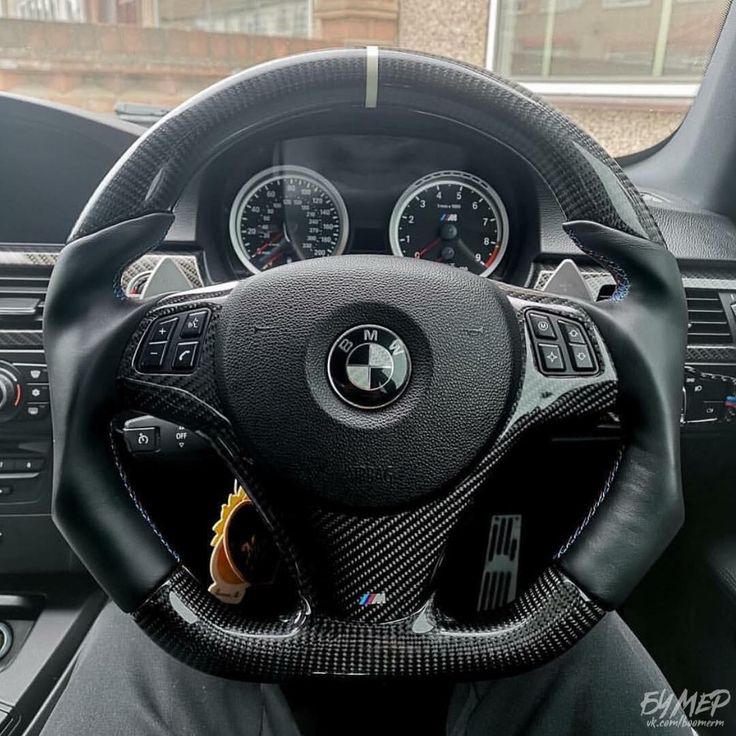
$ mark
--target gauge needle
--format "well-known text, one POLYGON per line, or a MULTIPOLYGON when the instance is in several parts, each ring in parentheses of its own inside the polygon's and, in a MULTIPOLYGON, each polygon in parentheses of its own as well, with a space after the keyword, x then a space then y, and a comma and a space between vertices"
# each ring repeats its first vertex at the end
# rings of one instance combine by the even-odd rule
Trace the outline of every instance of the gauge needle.
POLYGON ((270 255, 266 261, 261 268, 266 269, 280 257, 284 254, 285 247, 289 245, 288 241, 282 240, 270 255))
POLYGON ((468 258, 473 262, 475 258, 475 254, 469 246, 465 243, 461 237, 458 237, 456 241, 455 241, 458 246, 466 253, 468 258))
POLYGON ((277 240, 270 239, 264 242, 256 251, 255 256, 261 255, 264 252, 272 245, 274 245, 283 236, 279 232, 277 240))
POLYGON ((421 258, 439 243, 441 239, 440 237, 437 237, 428 244, 418 252, 415 256, 417 258, 421 258))

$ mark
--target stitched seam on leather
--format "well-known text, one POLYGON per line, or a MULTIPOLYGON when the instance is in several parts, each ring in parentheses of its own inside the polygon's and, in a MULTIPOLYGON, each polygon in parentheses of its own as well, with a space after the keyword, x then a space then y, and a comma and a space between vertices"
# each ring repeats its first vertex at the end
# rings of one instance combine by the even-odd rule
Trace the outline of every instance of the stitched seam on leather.
POLYGON ((179 564, 181 561, 180 556, 172 549, 143 506, 138 498, 129 481, 121 460, 114 435, 114 429, 110 425, 109 434, 109 439, 115 464, 122 482, 129 496, 141 515, 158 538, 167 550, 175 559, 179 564))
POLYGON ((612 301, 621 301, 626 298, 630 290, 630 280, 627 274, 623 268, 611 259, 592 250, 583 245, 573 232, 567 232, 570 238, 580 250, 595 260, 613 275, 616 285, 616 289, 609 299, 612 301))
POLYGON ((583 520, 575 530, 568 540, 563 545, 556 554, 554 559, 558 559, 564 555, 572 546, 590 522, 600 506, 607 496, 612 486, 619 468, 623 456, 624 448, 620 446, 616 459, 612 468, 601 491, 583 520))

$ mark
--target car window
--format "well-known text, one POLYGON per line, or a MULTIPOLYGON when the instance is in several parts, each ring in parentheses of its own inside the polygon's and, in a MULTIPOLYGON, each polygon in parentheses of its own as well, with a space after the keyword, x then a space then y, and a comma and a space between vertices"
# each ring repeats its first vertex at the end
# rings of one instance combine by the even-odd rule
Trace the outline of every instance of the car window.
POLYGON ((395 46, 435 53, 489 68, 521 82, 552 101, 597 138, 614 156, 629 154, 656 144, 677 128, 693 101, 728 8, 728 0, 409 0, 195 0, 0 0, 0 90, 54 101, 147 124, 200 89, 240 69, 270 59, 316 48, 369 44, 395 46))

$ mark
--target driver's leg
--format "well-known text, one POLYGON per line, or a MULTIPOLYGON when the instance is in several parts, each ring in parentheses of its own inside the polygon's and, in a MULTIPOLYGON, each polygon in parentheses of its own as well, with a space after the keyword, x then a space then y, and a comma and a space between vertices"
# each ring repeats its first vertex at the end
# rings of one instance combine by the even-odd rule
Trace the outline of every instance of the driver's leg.
MULTIPOLYGON (((671 691, 663 674, 635 636, 618 615, 613 613, 608 615, 587 635, 569 651, 549 664, 525 674, 493 681, 461 685, 456 688, 451 702, 447 730, 448 736, 488 736, 493 733, 508 736, 578 736, 585 733, 594 736, 633 736, 656 733, 664 736, 693 734, 688 725, 668 726, 661 722, 655 727, 646 724, 653 716, 658 720, 662 713, 652 714, 648 704, 642 716, 642 702, 648 692, 671 691)), ((678 708, 673 716, 671 705, 664 720, 678 720, 683 713, 678 708)))
POLYGON ((279 687, 232 681, 203 674, 182 664, 152 643, 131 619, 112 605, 108 605, 97 620, 84 643, 69 683, 42 731, 41 736, 161 736, 166 733, 175 736, 230 736, 298 736, 299 732, 279 687))

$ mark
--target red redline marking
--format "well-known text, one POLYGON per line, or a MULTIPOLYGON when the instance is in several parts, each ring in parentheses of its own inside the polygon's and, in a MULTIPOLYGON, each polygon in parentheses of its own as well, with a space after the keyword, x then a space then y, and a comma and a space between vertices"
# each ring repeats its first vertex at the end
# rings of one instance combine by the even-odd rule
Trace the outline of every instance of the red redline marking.
POLYGON ((22 396, 21 388, 20 384, 16 383, 16 399, 14 405, 16 408, 20 404, 22 396))
POLYGON ((500 246, 496 245, 493 250, 484 264, 485 268, 489 268, 493 264, 497 257, 500 251, 500 246))

